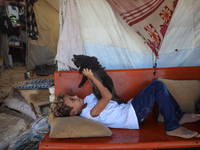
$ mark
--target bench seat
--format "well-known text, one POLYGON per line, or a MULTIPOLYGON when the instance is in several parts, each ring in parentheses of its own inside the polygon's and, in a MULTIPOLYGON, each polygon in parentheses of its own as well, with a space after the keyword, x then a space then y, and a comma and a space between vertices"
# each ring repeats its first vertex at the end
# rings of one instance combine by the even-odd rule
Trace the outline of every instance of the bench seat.
MULTIPOLYGON (((144 122, 140 124, 140 130, 122 129, 111 129, 113 135, 109 137, 79 138, 67 139, 68 138, 62 139, 49 138, 49 133, 44 137, 39 146, 39 150, 48 150, 85 149, 147 149, 152 149, 175 148, 181 148, 200 147, 200 139, 198 138, 185 139, 166 135, 163 123, 157 121, 157 109, 156 105, 151 112, 147 117, 144 122)), ((199 66, 195 67, 185 67, 163 68, 156 68, 156 75, 152 74, 155 70, 153 68, 147 69, 133 69, 111 70, 106 70, 113 80, 115 88, 117 93, 121 98, 121 99, 128 100, 135 96, 146 86, 152 81, 157 79, 158 77, 161 78, 179 80, 200 80, 200 67, 199 66)), ((75 94, 81 96, 79 97, 84 97, 92 92, 92 89, 88 81, 81 89, 77 87, 82 77, 77 71, 62 71, 60 72, 56 71, 54 75, 55 85, 55 93, 66 92, 73 95, 75 94)), ((200 124, 195 123, 183 125, 186 128, 200 132, 200 124)))

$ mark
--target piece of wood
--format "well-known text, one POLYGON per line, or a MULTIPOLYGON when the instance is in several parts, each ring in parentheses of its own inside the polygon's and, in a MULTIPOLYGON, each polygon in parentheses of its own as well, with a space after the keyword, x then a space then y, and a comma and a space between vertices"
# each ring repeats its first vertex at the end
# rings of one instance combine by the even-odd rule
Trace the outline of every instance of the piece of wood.
POLYGON ((44 89, 28 90, 24 90, 16 89, 20 95, 24 98, 26 102, 30 104, 31 102, 34 106, 38 107, 46 105, 49 105, 50 103, 49 99, 50 93, 48 89, 44 89))

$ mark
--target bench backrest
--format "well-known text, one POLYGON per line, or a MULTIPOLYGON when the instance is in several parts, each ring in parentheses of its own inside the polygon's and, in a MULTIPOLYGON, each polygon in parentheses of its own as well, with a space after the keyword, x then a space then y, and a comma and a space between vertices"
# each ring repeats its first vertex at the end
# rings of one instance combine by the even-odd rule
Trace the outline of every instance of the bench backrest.
MULTIPOLYGON (((117 94, 120 98, 124 100, 128 100, 135 96, 146 86, 152 81, 158 78, 162 78, 178 80, 200 80, 200 66, 196 67, 184 67, 162 68, 157 68, 156 71, 156 75, 153 74, 155 70, 153 68, 147 69, 132 69, 110 70, 106 70, 112 79, 113 80, 115 89, 117 94)), ((70 95, 78 95, 78 96, 83 98, 87 95, 91 93, 92 93, 92 88, 88 80, 82 88, 78 88, 78 86, 83 76, 79 74, 78 71, 57 71, 54 73, 55 85, 55 94, 57 94, 61 92, 66 93, 70 95)))

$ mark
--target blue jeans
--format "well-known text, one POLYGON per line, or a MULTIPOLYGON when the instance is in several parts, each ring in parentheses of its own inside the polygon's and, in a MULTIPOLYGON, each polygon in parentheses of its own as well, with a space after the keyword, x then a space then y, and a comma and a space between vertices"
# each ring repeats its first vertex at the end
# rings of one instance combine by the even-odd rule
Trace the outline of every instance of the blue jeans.
POLYGON ((179 127, 180 127, 179 121, 183 116, 184 114, 185 113, 180 110, 180 107, 176 101, 171 94, 170 94, 165 85, 162 81, 160 81, 156 80, 152 82, 139 93, 136 97, 132 99, 132 102, 131 102, 135 110, 138 120, 139 123, 141 123, 147 116, 154 104, 156 102, 159 108, 160 112, 163 116, 164 118, 164 122, 165 130, 167 131, 171 131, 176 129, 179 127))

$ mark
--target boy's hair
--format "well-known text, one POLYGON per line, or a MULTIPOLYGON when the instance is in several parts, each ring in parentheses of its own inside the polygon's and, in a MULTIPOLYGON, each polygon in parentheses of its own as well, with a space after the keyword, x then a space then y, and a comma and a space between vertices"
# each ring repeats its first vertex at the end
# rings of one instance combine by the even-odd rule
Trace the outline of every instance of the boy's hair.
POLYGON ((61 93, 57 95, 55 100, 51 105, 51 111, 50 109, 51 113, 55 116, 53 117, 65 117, 70 116, 70 113, 73 108, 74 107, 71 107, 67 106, 64 102, 64 96, 66 96, 62 93, 61 93))

